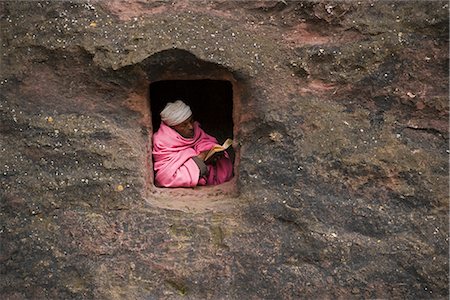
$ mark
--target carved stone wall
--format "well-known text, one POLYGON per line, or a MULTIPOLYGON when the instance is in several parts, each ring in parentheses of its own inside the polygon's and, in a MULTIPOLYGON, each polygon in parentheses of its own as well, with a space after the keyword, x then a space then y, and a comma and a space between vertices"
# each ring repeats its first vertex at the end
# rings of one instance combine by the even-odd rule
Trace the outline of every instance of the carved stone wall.
POLYGON ((1 1, 0 6, 1 57, 0 80, 0 271, 0 295, 2 299, 84 298, 95 299, 172 299, 184 296, 190 299, 252 298, 271 299, 326 298, 448 298, 448 3, 444 1, 363 1, 359 2, 305 1, 116 1, 1 1), (152 186, 150 150, 152 130, 148 88, 153 81, 211 79, 232 82, 234 134, 238 162, 234 182, 215 189, 174 190, 165 194, 152 186))

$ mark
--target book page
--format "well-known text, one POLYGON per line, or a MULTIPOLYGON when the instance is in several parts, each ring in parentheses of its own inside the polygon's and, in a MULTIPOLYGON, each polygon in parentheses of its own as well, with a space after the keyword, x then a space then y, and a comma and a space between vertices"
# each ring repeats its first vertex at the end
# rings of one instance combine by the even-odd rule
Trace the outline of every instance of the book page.
POLYGON ((232 139, 227 139, 224 143, 223 145, 217 145, 213 146, 206 156, 205 161, 206 161, 216 153, 219 152, 224 151, 232 145, 232 139))

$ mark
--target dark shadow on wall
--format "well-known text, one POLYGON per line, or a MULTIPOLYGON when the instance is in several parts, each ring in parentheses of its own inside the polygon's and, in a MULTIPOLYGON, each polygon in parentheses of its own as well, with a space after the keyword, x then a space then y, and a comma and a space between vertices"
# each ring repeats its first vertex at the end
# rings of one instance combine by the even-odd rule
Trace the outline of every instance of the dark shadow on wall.
POLYGON ((217 80, 203 79, 201 80, 165 80, 154 82, 150 84, 150 104, 152 116, 152 124, 155 133, 158 130, 161 122, 160 113, 167 103, 177 100, 182 100, 191 107, 194 117, 201 125, 204 130, 209 134, 217 138, 219 143, 223 143, 226 138, 233 138, 233 120, 232 116, 233 108, 233 91, 231 82, 224 80, 217 80))

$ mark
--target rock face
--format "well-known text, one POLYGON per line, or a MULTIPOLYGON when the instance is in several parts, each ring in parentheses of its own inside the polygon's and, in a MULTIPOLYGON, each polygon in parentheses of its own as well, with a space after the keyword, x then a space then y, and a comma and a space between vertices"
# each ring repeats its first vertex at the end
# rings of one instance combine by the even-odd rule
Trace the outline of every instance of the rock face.
POLYGON ((399 2, 377 1, 346 2, 254 1, 113 1, 1 1, 0 156, 1 184, 0 299, 170 299, 184 297, 190 299, 405 298, 448 298, 448 3, 437 1, 399 2), (152 124, 148 95, 150 83, 160 80, 209 79, 230 81, 233 85, 233 112, 237 175, 228 186, 216 189, 162 191, 153 187, 150 156, 152 124))

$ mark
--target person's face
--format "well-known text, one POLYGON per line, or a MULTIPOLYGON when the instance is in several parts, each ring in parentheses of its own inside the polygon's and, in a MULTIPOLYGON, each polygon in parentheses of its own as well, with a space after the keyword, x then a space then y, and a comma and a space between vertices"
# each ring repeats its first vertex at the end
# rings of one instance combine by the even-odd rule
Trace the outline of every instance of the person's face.
POLYGON ((171 127, 175 130, 182 136, 185 138, 193 138, 194 136, 194 120, 192 116, 191 115, 188 119, 181 123, 171 127))

